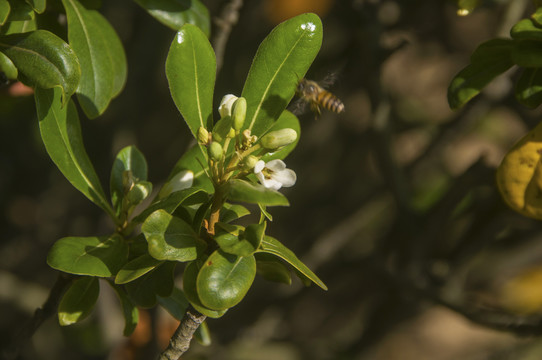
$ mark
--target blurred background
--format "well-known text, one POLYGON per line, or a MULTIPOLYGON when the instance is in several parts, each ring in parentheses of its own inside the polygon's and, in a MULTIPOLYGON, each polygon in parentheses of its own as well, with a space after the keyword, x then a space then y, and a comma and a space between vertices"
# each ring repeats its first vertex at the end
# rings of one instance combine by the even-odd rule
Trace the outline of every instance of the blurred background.
MULTIPOLYGON (((290 248, 330 287, 327 293, 314 286, 306 288, 295 278, 291 287, 257 278, 246 298, 219 320, 208 319, 213 342, 207 348, 195 342, 183 359, 258 360, 338 359, 415 360, 542 359, 542 226, 507 209, 495 188, 495 169, 508 149, 540 120, 541 110, 521 107, 513 96, 514 69, 492 82, 482 94, 460 111, 451 112, 446 101, 447 86, 454 75, 468 63, 470 54, 481 42, 497 36, 507 36, 512 25, 535 10, 529 0, 487 0, 469 16, 458 16, 455 2, 442 0, 245 0, 225 50, 224 63, 217 79, 215 104, 226 93, 240 94, 253 56, 260 42, 276 24, 302 12, 317 12, 324 25, 323 47, 306 77, 317 81, 333 73, 338 80, 328 89, 342 99, 347 111, 340 116, 326 111, 316 121, 311 113, 301 115, 302 135, 298 146, 286 162, 297 173, 298 183, 284 191, 292 206, 271 209, 274 219, 267 231, 290 248)), ((0 89, 0 348, 7 348, 36 309, 43 304, 58 274, 46 265, 46 253, 60 237, 106 234, 113 229, 105 215, 67 182, 48 157, 40 140, 33 98, 14 85, 0 89)), ((149 177, 157 189, 181 155, 191 144, 191 137, 170 96, 164 72, 165 58, 174 34, 130 1, 103 1, 102 11, 121 36, 127 54, 129 75, 126 87, 104 115, 94 120, 81 119, 87 150, 106 189, 112 160, 121 148, 134 143, 144 154, 149 164, 149 177)), ((166 344, 177 323, 168 313, 155 309, 142 310, 140 326, 130 338, 122 337, 123 320, 118 301, 108 286, 102 286, 97 308, 87 321, 62 329, 54 317, 47 320, 24 349, 20 359, 152 359, 166 344)), ((227 1, 205 1, 213 18, 219 16, 227 1)))

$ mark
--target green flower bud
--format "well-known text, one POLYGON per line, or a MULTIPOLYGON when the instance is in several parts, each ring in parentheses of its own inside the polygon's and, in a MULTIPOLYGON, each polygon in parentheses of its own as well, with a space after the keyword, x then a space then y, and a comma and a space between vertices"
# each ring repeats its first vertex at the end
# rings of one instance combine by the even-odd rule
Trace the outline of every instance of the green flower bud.
POLYGON ((233 106, 232 114, 233 122, 233 127, 236 131, 240 131, 244 124, 246 115, 247 106, 246 99, 242 97, 239 97, 235 102, 233 106))
POLYGON ((231 128, 227 136, 229 138, 234 138, 236 134, 235 130, 232 128, 231 128))
POLYGON ((266 149, 270 150, 274 150, 292 143, 297 139, 297 132, 290 128, 285 128, 278 130, 269 132, 261 138, 261 145, 266 149))
POLYGON ((136 205, 141 203, 144 199, 148 197, 152 190, 152 184, 146 181, 142 181, 134 184, 134 185, 127 194, 127 198, 131 205, 136 205))
POLYGON ((203 127, 199 127, 197 134, 197 139, 199 144, 203 145, 207 145, 209 142, 209 133, 207 129, 203 127))
POLYGON ((223 154, 223 149, 219 142, 212 142, 211 143, 208 148, 208 153, 210 158, 215 161, 219 161, 222 158, 223 154))
POLYGON ((250 169, 254 168, 254 167, 259 160, 259 158, 255 156, 251 155, 250 155, 244 159, 244 164, 247 169, 250 169))

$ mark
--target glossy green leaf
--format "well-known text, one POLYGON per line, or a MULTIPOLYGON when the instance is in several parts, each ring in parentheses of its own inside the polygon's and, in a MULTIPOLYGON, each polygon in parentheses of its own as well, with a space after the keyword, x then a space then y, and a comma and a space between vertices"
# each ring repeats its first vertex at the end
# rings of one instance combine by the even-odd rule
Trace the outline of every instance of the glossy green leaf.
POLYGON ((269 236, 265 236, 260 246, 259 252, 268 253, 279 257, 287 262, 309 279, 324 290, 327 290, 327 286, 304 264, 299 260, 295 254, 276 239, 269 236))
POLYGON ((120 212, 125 192, 125 186, 123 180, 126 176, 125 172, 129 172, 133 181, 143 181, 147 180, 147 164, 144 155, 134 146, 129 146, 122 149, 118 154, 113 164, 110 179, 110 189, 112 202, 118 216, 120 212))
POLYGON ((241 205, 237 204, 233 204, 225 203, 220 213, 220 222, 224 223, 228 223, 250 214, 250 211, 245 207, 241 205))
POLYGON ((268 131, 273 131, 282 129, 286 128, 290 128, 296 131, 297 135, 296 140, 292 143, 272 153, 268 153, 261 158, 266 162, 275 159, 283 159, 287 157, 290 152, 294 150, 298 143, 300 138, 301 130, 299 119, 293 114, 285 109, 278 119, 268 131))
POLYGON ((195 138, 199 129, 201 127, 209 129, 213 123, 212 114, 213 93, 216 73, 216 61, 214 52, 204 33, 197 27, 191 24, 184 24, 176 35, 170 47, 166 62, 166 73, 172 97, 175 103, 195 138))
POLYGON ((183 274, 183 287, 185 295, 187 299, 194 308, 202 314, 212 318, 219 318, 225 314, 227 310, 213 310, 208 308, 203 305, 199 297, 196 284, 199 271, 199 268, 196 262, 192 262, 187 265, 183 274))
POLYGON ((31 6, 27 3, 23 1, 17 0, 8 0, 10 3, 10 12, 9 16, 8 21, 22 21, 31 20, 35 18, 34 12, 31 6))
POLYGON ((214 188, 212 183, 206 173, 208 170, 207 160, 198 146, 194 146, 183 154, 172 170, 170 177, 182 170, 191 170, 194 174, 193 188, 201 189, 210 194, 214 193, 214 188))
POLYGON ((10 58, 17 68, 24 82, 39 88, 47 89, 58 87, 62 89, 63 103, 65 104, 70 96, 75 92, 81 76, 81 72, 78 58, 72 49, 61 39, 52 33, 44 30, 37 30, 31 32, 19 34, 15 34, 0 36, 0 51, 10 58))
POLYGON ((268 281, 282 283, 287 285, 291 285, 291 273, 289 269, 280 261, 280 259, 273 255, 264 253, 257 253, 255 255, 257 267, 257 274, 261 276, 268 281))
POLYGON ((25 0, 27 4, 29 4, 36 13, 40 14, 44 12, 46 7, 46 0, 25 0))
POLYGON ((238 179, 228 181, 226 189, 227 190, 226 195, 229 200, 234 201, 238 201, 257 204, 258 203, 270 206, 288 206, 289 202, 285 196, 276 190, 266 188, 262 185, 238 179))
POLYGON ((55 269, 68 273, 80 275, 86 275, 102 277, 114 276, 127 260, 128 254, 128 247, 124 240, 118 235, 113 235, 109 237, 69 237, 63 238, 55 242, 48 255, 47 260, 48 265, 55 269))
POLYGON ((122 287, 118 286, 111 282, 109 282, 112 287, 115 291, 119 299, 123 311, 123 315, 125 320, 125 326, 123 332, 123 336, 130 336, 133 332, 138 324, 139 318, 139 313, 138 309, 131 301, 125 291, 122 287))
POLYGON ((256 272, 256 264, 254 256, 250 256, 244 257, 228 254, 218 249, 209 256, 199 271, 196 282, 197 291, 200 299, 203 305, 211 309, 218 310, 225 310, 234 306, 242 300, 248 291, 254 279, 256 272))
POLYGON ((37 23, 35 18, 30 20, 12 21, 8 18, 5 25, 0 28, 0 35, 4 35, 17 34, 31 32, 37 30, 37 23))
POLYGON ((189 303, 185 296, 183 291, 175 287, 172 292, 170 296, 166 297, 158 297, 158 303, 172 315, 176 319, 180 321, 183 317, 189 305, 189 303))
POLYGON ((85 319, 91 312, 97 300, 99 293, 99 283, 97 278, 93 277, 83 277, 73 282, 64 295, 58 306, 58 317, 61 326, 71 325, 85 319))
POLYGON ((515 94, 518 101, 522 103, 522 104, 531 108, 534 108, 538 106, 542 103, 542 68, 525 68, 517 81, 515 90, 515 94))
POLYGON ((139 306, 147 308, 155 306, 157 302, 157 296, 164 297, 170 296, 174 288, 174 281, 173 274, 175 266, 175 262, 164 262, 153 271, 149 272, 142 276, 124 285, 125 288, 131 300, 139 306))
POLYGON ((511 28, 510 34, 513 39, 520 40, 530 39, 533 40, 542 40, 542 26, 541 26, 531 19, 523 19, 520 21, 511 28))
POLYGON ((142 226, 142 231, 146 238, 149 245, 149 254, 159 260, 167 260, 183 262, 194 260, 205 250, 205 243, 199 239, 197 235, 189 224, 179 218, 173 216, 163 210, 157 210, 150 215, 145 221, 142 226))
POLYGON ((252 224, 244 228, 240 226, 220 223, 217 223, 218 230, 214 239, 223 251, 229 254, 240 256, 250 256, 257 250, 263 238, 265 231, 266 224, 265 222, 261 224, 252 224))
POLYGON ((18 73, 17 69, 13 63, 7 56, 0 52, 0 72, 4 73, 4 75, 8 78, 6 79, 15 80, 17 77, 18 73))
POLYGON ((303 77, 315 58, 320 48, 322 39, 322 25, 318 16, 314 14, 302 14, 279 24, 262 42, 255 56, 241 95, 247 99, 247 111, 245 125, 255 135, 260 136, 268 130, 279 117, 294 95, 298 80, 303 77))
POLYGON ((115 280, 115 284, 124 284, 132 281, 140 277, 153 270, 164 262, 154 258, 148 254, 144 254, 139 256, 125 264, 117 273, 115 280))
POLYGON ((133 221, 139 223, 144 221, 149 215, 157 210, 163 210, 171 214, 182 204, 189 199, 196 196, 205 194, 202 190, 194 187, 182 190, 171 194, 167 197, 159 200, 155 202, 148 207, 135 217, 133 221))
POLYGON ((89 159, 84 147, 79 120, 76 107, 71 100, 63 107, 61 103, 61 91, 57 89, 42 90, 36 89, 35 96, 41 136, 49 156, 72 185, 80 191, 92 201, 103 209, 114 218, 113 210, 107 200, 93 166, 89 159))
POLYGON ((106 19, 98 12, 94 10, 88 10, 76 0, 62 0, 66 12, 68 23, 68 37, 70 45, 78 56, 81 67, 81 80, 77 89, 77 94, 79 102, 86 115, 90 118, 94 118, 103 113, 113 98, 120 93, 126 81, 126 60, 122 44, 115 31, 106 19))
POLYGON ((514 41, 505 39, 492 39, 480 45, 474 52, 471 57, 471 63, 458 73, 453 79, 448 89, 448 100, 449 104, 452 109, 457 109, 463 106, 476 95, 491 81, 514 65, 511 56, 512 50, 514 47, 514 41))
POLYGON ((210 33, 210 19, 208 9, 198 0, 135 0, 135 2, 145 9, 148 13, 160 22, 174 30, 179 30, 183 24, 189 23, 198 26, 205 34, 208 37, 210 33))
POLYGON ((0 0, 0 26, 4 25, 5 23, 8 18, 11 8, 9 2, 6 0, 0 0))

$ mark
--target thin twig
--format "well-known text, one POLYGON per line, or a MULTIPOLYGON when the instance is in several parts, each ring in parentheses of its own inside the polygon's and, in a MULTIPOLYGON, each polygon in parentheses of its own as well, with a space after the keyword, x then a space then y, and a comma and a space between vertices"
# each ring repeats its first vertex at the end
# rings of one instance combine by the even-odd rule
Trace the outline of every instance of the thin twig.
POLYGON ((14 359, 18 358, 21 350, 28 342, 43 323, 49 318, 55 314, 61 299, 64 293, 75 277, 63 273, 59 273, 56 281, 52 288, 47 299, 41 308, 36 309, 32 318, 22 327, 13 340, 10 347, 2 354, 2 359, 14 359))
POLYGON ((243 0, 231 0, 224 7, 219 17, 214 19, 216 30, 212 40, 212 44, 215 52, 216 58, 217 72, 219 72, 222 66, 226 46, 228 39, 233 27, 237 24, 239 16, 239 11, 243 4, 243 0))
POLYGON ((195 332, 207 317, 201 314, 191 307, 189 307, 186 312, 179 326, 170 340, 168 347, 159 356, 158 360, 177 360, 189 349, 191 340, 195 332))

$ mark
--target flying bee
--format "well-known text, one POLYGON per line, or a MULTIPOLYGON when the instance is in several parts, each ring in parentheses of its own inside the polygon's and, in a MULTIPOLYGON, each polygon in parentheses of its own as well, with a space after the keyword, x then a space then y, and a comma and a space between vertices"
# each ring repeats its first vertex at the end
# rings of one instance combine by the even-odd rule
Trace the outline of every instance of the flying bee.
POLYGON ((317 82, 305 79, 300 79, 296 89, 296 95, 301 98, 304 102, 309 104, 312 111, 318 116, 321 114, 321 107, 336 113, 342 113, 345 109, 344 105, 340 99, 330 92, 321 87, 317 82))

